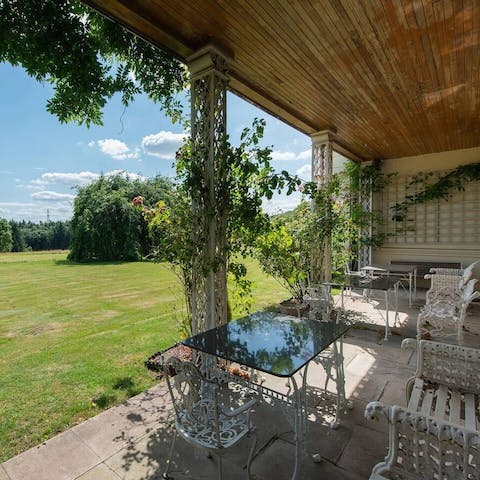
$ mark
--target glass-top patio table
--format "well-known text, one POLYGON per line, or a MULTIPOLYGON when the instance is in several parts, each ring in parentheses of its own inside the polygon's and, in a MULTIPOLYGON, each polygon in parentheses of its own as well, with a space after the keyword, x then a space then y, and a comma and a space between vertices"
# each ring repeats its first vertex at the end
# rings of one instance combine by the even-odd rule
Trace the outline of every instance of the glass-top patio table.
MULTIPOLYGON (((416 298, 416 286, 417 266, 413 264, 408 265, 406 264, 396 264, 388 266, 382 267, 372 265, 367 265, 359 269, 368 276, 372 277, 376 274, 381 276, 388 275, 401 277, 401 280, 408 280, 409 307, 411 307, 416 298)), ((405 288, 401 282, 399 283, 405 288)))
POLYGON ((383 291, 385 300, 385 340, 387 340, 390 333, 389 316, 389 311, 390 307, 389 302, 389 291, 393 289, 395 298, 395 320, 398 314, 398 285, 401 280, 401 277, 384 275, 375 278, 370 276, 366 277, 358 275, 342 275, 333 278, 331 281, 322 283, 329 287, 337 287, 341 289, 341 306, 344 307, 344 289, 363 289, 364 291, 372 290, 383 291))
MULTIPOLYGON (((198 351, 278 377, 288 377, 294 395, 282 394, 265 386, 261 383, 255 383, 253 379, 247 382, 249 387, 262 395, 284 401, 289 407, 293 407, 296 448, 295 463, 292 479, 298 478, 298 467, 300 454, 305 448, 305 440, 307 420, 306 402, 307 371, 309 363, 331 345, 343 337, 349 328, 349 324, 339 321, 323 322, 269 312, 258 312, 196 335, 183 341, 183 344, 198 351), (296 380, 295 374, 301 370, 302 376, 296 380)), ((342 350, 335 347, 334 352, 337 371, 337 418, 340 405, 340 401, 344 401, 344 380, 342 350)), ((320 455, 313 455, 315 462, 320 459, 320 455)))

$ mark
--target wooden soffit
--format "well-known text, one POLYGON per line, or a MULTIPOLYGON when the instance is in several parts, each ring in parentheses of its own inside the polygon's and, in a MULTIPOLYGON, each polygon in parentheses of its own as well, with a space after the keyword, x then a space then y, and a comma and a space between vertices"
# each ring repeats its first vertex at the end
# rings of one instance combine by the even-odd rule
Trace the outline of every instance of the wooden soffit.
POLYGON ((158 46, 168 50, 183 61, 195 51, 212 42, 231 55, 231 90, 307 134, 326 129, 334 129, 340 146, 364 159, 391 158, 480 146, 480 0, 222 0, 87 0, 86 3, 158 46))

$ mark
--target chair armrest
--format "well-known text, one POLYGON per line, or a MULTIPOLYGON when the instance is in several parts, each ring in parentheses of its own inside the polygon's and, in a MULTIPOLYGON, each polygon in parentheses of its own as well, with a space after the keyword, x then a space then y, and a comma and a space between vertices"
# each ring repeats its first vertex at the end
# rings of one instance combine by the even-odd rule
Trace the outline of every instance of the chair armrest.
POLYGON ((390 407, 386 405, 381 402, 375 401, 376 402, 371 402, 367 404, 365 410, 364 415, 366 419, 371 420, 379 420, 381 416, 382 416, 388 419, 389 415, 389 411, 390 407))
POLYGON ((239 415, 245 412, 250 410, 258 403, 257 399, 252 399, 247 402, 239 407, 233 410, 228 411, 228 410, 221 409, 223 414, 228 417, 234 417, 239 415))
POLYGON ((410 338, 406 338, 402 341, 401 346, 401 348, 407 350, 411 350, 416 351, 418 342, 416 339, 410 338))

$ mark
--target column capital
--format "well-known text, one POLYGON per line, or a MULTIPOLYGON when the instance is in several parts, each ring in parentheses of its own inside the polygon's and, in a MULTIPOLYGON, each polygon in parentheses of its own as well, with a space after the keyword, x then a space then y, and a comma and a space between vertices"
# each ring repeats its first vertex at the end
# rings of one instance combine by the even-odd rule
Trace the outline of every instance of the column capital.
POLYGON ((233 60, 233 57, 218 47, 212 44, 208 44, 195 52, 186 59, 188 67, 192 77, 198 77, 214 71, 219 74, 226 76, 230 62, 233 60))
POLYGON ((336 128, 331 128, 323 130, 314 133, 310 135, 311 140, 313 145, 314 144, 322 144, 335 141, 334 140, 334 136, 336 132, 336 128))

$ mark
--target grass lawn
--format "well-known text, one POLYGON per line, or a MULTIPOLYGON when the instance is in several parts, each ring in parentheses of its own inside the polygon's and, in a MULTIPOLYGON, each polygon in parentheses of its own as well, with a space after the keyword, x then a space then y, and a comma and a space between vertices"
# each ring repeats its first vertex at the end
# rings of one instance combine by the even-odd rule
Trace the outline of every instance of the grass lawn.
MULTIPOLYGON (((51 437, 57 433, 151 386, 156 381, 142 363, 151 354, 170 345, 179 339, 176 311, 182 306, 181 293, 175 277, 165 265, 139 262, 133 263, 74 264, 66 261, 66 252, 0 254, 0 462, 5 460, 51 437)), ((254 282, 254 311, 269 306, 289 296, 276 281, 262 274, 256 264, 250 263, 250 277, 254 282)))

